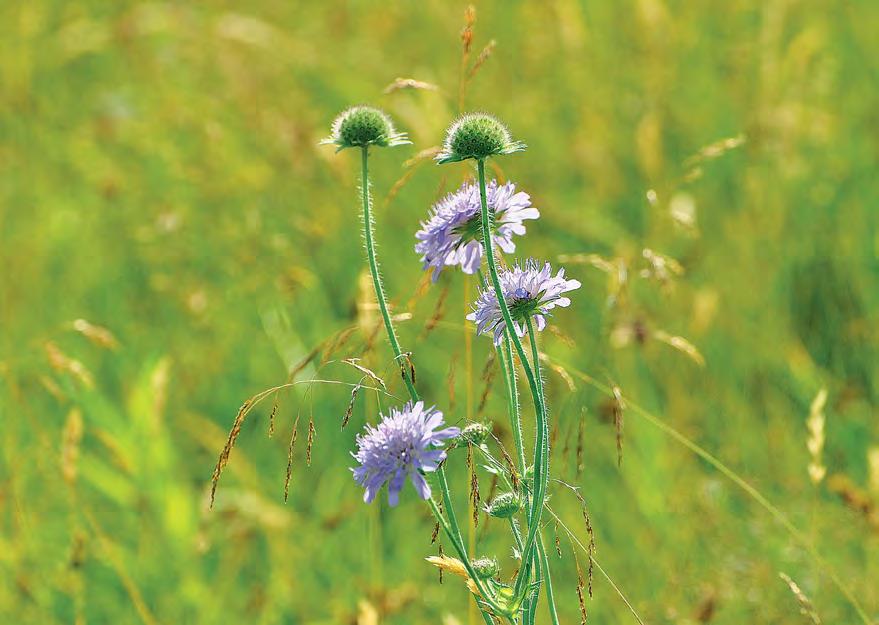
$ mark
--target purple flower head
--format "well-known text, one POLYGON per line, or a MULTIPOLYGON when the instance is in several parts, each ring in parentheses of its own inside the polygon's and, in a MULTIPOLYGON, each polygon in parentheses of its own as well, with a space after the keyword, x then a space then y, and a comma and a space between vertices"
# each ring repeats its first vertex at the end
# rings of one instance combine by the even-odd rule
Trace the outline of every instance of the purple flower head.
MULTIPOLYGON (((414 250, 421 255, 425 270, 433 266, 433 280, 437 280, 444 266, 459 265, 466 274, 474 274, 479 269, 483 253, 482 239, 481 200, 478 186, 472 182, 464 184, 455 192, 447 196, 434 206, 428 219, 416 234, 418 241, 414 250)), ((507 254, 516 251, 512 235, 524 235, 526 231, 522 221, 539 218, 540 212, 531 205, 530 195, 517 191, 513 182, 500 185, 493 179, 486 187, 486 197, 488 208, 494 215, 493 242, 507 254)))
POLYGON ((422 500, 431 497, 431 489, 420 472, 434 472, 446 456, 446 451, 434 447, 442 445, 442 441, 459 436, 460 428, 449 427, 436 431, 443 423, 443 413, 431 407, 425 409, 423 401, 414 404, 410 401, 400 410, 391 407, 388 416, 380 415, 381 419, 377 427, 366 425, 364 434, 356 437, 358 452, 351 454, 361 465, 352 469, 356 482, 365 488, 364 501, 370 504, 383 484, 388 483, 388 500, 391 507, 399 503, 399 494, 408 476, 422 500))
MULTIPOLYGON (((524 337, 527 332, 527 319, 531 317, 537 330, 542 331, 546 326, 546 318, 552 308, 570 306, 570 299, 562 295, 581 286, 579 281, 566 279, 562 267, 554 277, 551 266, 547 261, 541 268, 536 260, 528 259, 523 265, 517 264, 500 272, 499 281, 517 333, 519 337, 524 337)), ((476 322, 478 334, 493 332, 495 344, 500 344, 504 335, 505 322, 493 286, 486 284, 473 307, 474 312, 467 315, 467 319, 476 322)))

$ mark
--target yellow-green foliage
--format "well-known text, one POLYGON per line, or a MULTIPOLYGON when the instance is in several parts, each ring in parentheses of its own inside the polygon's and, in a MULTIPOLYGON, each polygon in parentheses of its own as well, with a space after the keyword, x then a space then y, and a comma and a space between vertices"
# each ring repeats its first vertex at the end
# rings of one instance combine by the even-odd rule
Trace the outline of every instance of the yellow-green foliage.
MULTIPOLYGON (((384 275, 404 347, 413 351, 419 390, 451 420, 495 419, 501 439, 509 443, 501 378, 486 367, 490 340, 472 340, 472 356, 464 348, 463 317, 477 285, 452 272, 427 288, 412 236, 431 203, 472 172, 472 164, 433 165, 445 126, 461 112, 484 109, 504 120, 528 151, 489 165, 530 193, 542 216, 518 243, 520 253, 563 263, 583 284, 573 307, 558 314, 560 336, 544 332, 555 476, 581 488, 590 513, 599 562, 646 623, 804 623, 786 574, 824 624, 860 622, 852 604, 827 575, 830 570, 873 619, 879 618, 879 498, 867 459, 879 443, 877 342, 879 322, 879 5, 873 0, 827 3, 804 0, 481 2, 463 34, 465 5, 455 2, 287 2, 193 3, 9 0, 0 3, 0 577, 0 622, 13 624, 468 623, 473 616, 460 578, 438 585, 428 512, 408 491, 399 509, 364 505, 348 470, 354 435, 385 400, 372 391, 337 385, 298 386, 268 397, 247 416, 209 512, 210 476, 240 405, 306 360, 297 377, 380 384, 349 364, 320 360, 355 357, 401 397, 405 390, 380 332, 359 245, 356 152, 318 146, 336 112, 358 102, 382 107, 416 145, 376 151, 370 163, 384 275), (789 530, 715 467, 625 402, 637 403, 734 470, 778 507, 827 560, 821 567, 789 530), (821 388, 827 389, 820 457, 827 479, 809 481, 808 408, 821 388), (282 502, 289 438, 299 418, 288 504, 282 502), (602 393, 577 372, 619 391, 602 393), (351 400, 350 424, 339 429, 351 400)), ((562 622, 580 620, 576 578, 588 568, 561 531, 557 560, 551 517, 547 537, 562 622)), ((596 624, 635 623, 630 611, 596 570, 588 618, 596 624)), ((515 569, 499 519, 481 517, 477 555, 496 555, 504 577, 515 569)), ((588 543, 577 497, 556 483, 550 505, 588 543)), ((468 476, 460 461, 450 473, 462 520, 467 514, 468 476)), ((490 500, 490 477, 480 473, 482 500, 490 500)))

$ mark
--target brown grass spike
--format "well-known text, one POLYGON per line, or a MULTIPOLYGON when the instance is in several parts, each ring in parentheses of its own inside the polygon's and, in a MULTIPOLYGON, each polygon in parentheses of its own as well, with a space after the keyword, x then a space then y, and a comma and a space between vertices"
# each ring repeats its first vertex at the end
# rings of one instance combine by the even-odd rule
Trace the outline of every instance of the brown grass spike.
POLYGON ((554 524, 554 539, 556 551, 559 558, 563 557, 562 556, 558 531, 558 523, 557 520, 554 524))
POLYGON ((496 375, 497 368, 493 366, 495 361, 493 353, 491 353, 488 358, 481 374, 481 378, 484 382, 484 387, 477 410, 477 414, 481 414, 484 409, 496 375))
POLYGON ((280 391, 276 391, 272 408, 269 419, 269 424, 268 435, 270 438, 273 436, 275 428, 275 418, 279 405, 279 399, 280 391))
POLYGON ((309 421, 308 434, 306 446, 306 463, 310 468, 312 457, 312 450, 316 431, 315 429, 313 415, 311 415, 309 421))
POLYGON ((458 355, 454 354, 450 360, 448 373, 447 376, 447 390, 449 398, 449 410, 454 412, 456 399, 455 390, 455 381, 456 367, 458 355))
POLYGON ((576 466, 575 473, 577 476, 581 475, 583 468, 584 436, 585 422, 585 408, 581 413, 581 417, 578 422, 577 444, 575 458, 576 456, 576 466))
POLYGON ((287 502, 289 493, 289 487, 292 475, 293 455, 298 433, 298 429, 299 417, 297 416, 292 429, 291 436, 288 447, 287 460, 286 474, 284 488, 284 501, 287 502))
POLYGON ((347 406, 343 420, 341 424, 341 429, 344 429, 347 425, 352 415, 358 393, 362 387, 358 383, 352 390, 350 400, 347 406))
POLYGON ((480 497, 478 479, 472 457, 472 445, 468 444, 467 463, 467 467, 470 474, 470 488, 469 495, 473 510, 472 516, 474 527, 478 528, 480 497))
POLYGON ((616 439, 618 466, 621 466, 622 459, 623 437, 623 413, 625 406, 619 386, 612 386, 614 396, 613 409, 612 407, 614 425, 616 434, 616 439))
POLYGON ((488 44, 483 48, 470 70, 466 79, 469 81, 473 79, 475 75, 484 63, 488 60, 497 44, 495 40, 490 40, 488 44))
POLYGON ((581 616, 581 625, 586 625, 588 616, 585 599, 583 591, 584 587, 584 581, 582 571, 576 553, 574 553, 577 575, 577 585, 576 589, 578 598, 578 602, 581 616))
POLYGON ((223 470, 227 464, 232 450, 236 442, 247 415, 253 404, 250 398, 239 408, 223 449, 220 454, 212 476, 212 483, 210 497, 210 506, 212 509, 215 499, 215 495, 218 483, 223 470))
POLYGON ((424 335, 432 331, 443 318, 445 314, 445 305, 449 291, 447 284, 443 288, 437 301, 434 311, 432 315, 425 325, 424 331, 424 335))

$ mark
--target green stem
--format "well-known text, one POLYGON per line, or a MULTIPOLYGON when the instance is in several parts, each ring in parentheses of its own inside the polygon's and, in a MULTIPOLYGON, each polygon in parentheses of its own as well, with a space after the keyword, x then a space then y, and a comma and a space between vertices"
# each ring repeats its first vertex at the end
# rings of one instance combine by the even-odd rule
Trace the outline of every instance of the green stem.
MULTIPOLYGON (((534 330, 532 318, 528 316, 526 322, 531 350, 532 362, 541 403, 544 407, 544 418, 546 418, 545 408, 546 404, 540 367, 539 352, 537 344, 536 333, 534 330)), ((549 459, 549 442, 548 421, 546 424, 547 429, 543 438, 543 463, 546 468, 544 475, 544 492, 548 487, 549 477, 548 473, 549 459)))
MULTIPOLYGON (((528 534, 523 555, 523 565, 531 559, 544 500, 547 481, 544 476, 548 469, 543 463, 545 442, 548 427, 546 412, 540 387, 518 336, 500 284, 494 253, 491 231, 493 216, 488 209, 486 194, 485 171, 484 159, 477 159, 477 165, 481 205, 482 239, 492 285, 505 323, 507 332, 518 354, 526 375, 537 415, 537 431, 534 454, 534 497, 531 503, 528 534)), ((521 593, 526 576, 520 576, 517 580, 515 590, 518 597, 521 593)))
POLYGON ((395 356, 395 362, 401 369, 403 378, 412 401, 417 402, 419 398, 409 371, 403 361, 403 355, 389 313, 375 249, 374 236, 374 223, 371 211, 371 200, 369 192, 370 183, 368 176, 368 149, 365 145, 362 149, 362 203, 366 252, 375 293, 388 338, 395 356))
POLYGON ((542 578, 542 569, 541 564, 536 554, 532 559, 535 582, 537 585, 537 590, 527 589, 526 594, 527 601, 523 613, 525 625, 534 625, 536 615, 539 592, 539 588, 542 578))
POLYGON ((549 561, 547 556, 543 538, 541 534, 538 540, 537 547, 540 558, 542 564, 543 574, 546 586, 546 592, 551 620, 553 625, 559 625, 559 621, 555 603, 552 585, 549 565, 549 561))
MULTIPOLYGON (((521 423, 515 367, 509 335, 505 328, 503 346, 499 351, 500 360, 508 394, 508 406, 510 422, 519 463, 519 476, 524 476, 526 465, 525 454, 521 431, 521 423)), ((521 556, 524 548, 520 531, 515 519, 511 518, 510 523, 516 546, 521 556)), ((530 596, 526 595, 522 602, 522 613, 528 615, 533 614, 530 596)), ((526 566, 524 559, 520 572, 526 580, 530 574, 530 560, 526 566)), ((530 519, 530 510, 527 490, 523 488, 522 490, 526 507, 528 507, 528 516, 530 519)))
MULTIPOLYGON (((361 153, 362 157, 362 205, 364 228, 364 240, 370 272, 376 297, 387 335, 395 357, 395 363, 401 367, 402 377, 413 402, 418 402, 420 398, 416 390, 409 370, 403 362, 403 354, 398 341, 389 312, 375 248, 374 220, 371 211, 372 205, 369 191, 370 185, 368 174, 368 148, 364 146, 361 153)), ((440 466, 436 471, 445 508, 449 516, 450 529, 463 547, 463 541, 452 503, 444 468, 440 466)), ((467 560, 466 549, 461 557, 467 560)))
POLYGON ((525 453, 521 430, 521 422, 519 409, 518 394, 514 360, 510 343, 509 334, 505 331, 503 346, 500 362, 507 383, 508 397, 511 426, 519 464, 520 475, 524 475, 526 466, 525 453))

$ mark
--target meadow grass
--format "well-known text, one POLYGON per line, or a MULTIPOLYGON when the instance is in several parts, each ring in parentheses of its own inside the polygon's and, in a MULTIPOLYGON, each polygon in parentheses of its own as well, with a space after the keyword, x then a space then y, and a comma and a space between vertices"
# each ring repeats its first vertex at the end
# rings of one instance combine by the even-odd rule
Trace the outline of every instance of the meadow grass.
MULTIPOLYGON (((542 211, 522 245, 527 254, 564 264, 583 285, 555 334, 542 333, 555 476, 578 491, 554 482, 545 528, 561 622, 579 621, 582 604, 593 623, 853 623, 879 619, 879 433, 876 408, 879 290, 879 119, 879 6, 864 0, 837 6, 790 0, 714 2, 481 2, 469 16, 459 3, 250 3, 242 6, 36 1, 0 5, 0 323, 0 623, 466 623, 477 617, 460 581, 426 564, 434 520, 409 491, 398 509, 365 506, 348 470, 355 432, 396 401, 346 358, 373 372, 398 399, 407 393, 385 341, 358 239, 357 154, 317 147, 335 113, 353 102, 384 107, 416 144, 375 153, 370 164, 386 286, 402 344, 413 353, 420 392, 441 403, 448 420, 493 419, 498 437, 511 450, 503 384, 487 340, 472 338, 463 320, 477 281, 447 274, 432 289, 414 251, 414 233, 432 203, 473 174, 468 164, 432 165, 445 127, 462 110, 491 110, 530 148, 487 174, 516 181, 542 211), (210 509, 212 473, 241 403, 270 389, 244 420, 210 509), (589 539, 577 493, 585 500, 597 552, 589 597, 589 539), (826 388, 820 420, 813 400, 826 388)), ((512 573, 509 538, 483 517, 467 538, 512 573)), ((460 512, 466 510, 470 475, 461 465, 448 470, 460 512)), ((522 409, 529 436, 534 413, 522 409)))

